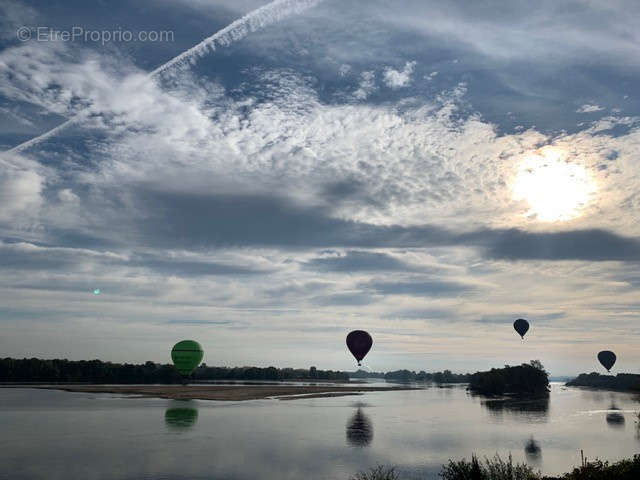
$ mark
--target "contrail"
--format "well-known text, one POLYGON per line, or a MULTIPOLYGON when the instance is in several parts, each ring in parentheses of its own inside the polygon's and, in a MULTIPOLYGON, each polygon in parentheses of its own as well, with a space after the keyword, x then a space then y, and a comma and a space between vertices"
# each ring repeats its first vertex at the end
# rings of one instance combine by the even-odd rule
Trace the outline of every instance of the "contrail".
MULTIPOLYGON (((250 33, 314 6, 323 0, 276 0, 253 11, 233 22, 188 50, 178 55, 149 73, 146 78, 153 78, 174 67, 194 63, 197 58, 203 56, 209 51, 214 51, 221 46, 226 46, 245 37, 250 33)), ((5 151, 5 153, 18 153, 41 142, 65 129, 80 119, 82 113, 75 117, 42 134, 5 151)))
POLYGON ((184 64, 198 56, 203 56, 209 49, 213 51, 219 46, 226 46, 245 37, 250 33, 271 24, 279 21, 289 16, 300 12, 317 4, 323 0, 277 0, 257 9, 242 17, 190 49, 175 57, 154 70, 148 75, 152 77, 176 65, 184 64))

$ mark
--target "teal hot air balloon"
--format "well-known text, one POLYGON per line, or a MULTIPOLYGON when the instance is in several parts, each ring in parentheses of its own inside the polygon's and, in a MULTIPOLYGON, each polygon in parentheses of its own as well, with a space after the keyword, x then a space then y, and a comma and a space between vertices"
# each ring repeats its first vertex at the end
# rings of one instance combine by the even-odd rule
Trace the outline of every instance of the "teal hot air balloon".
POLYGON ((175 367, 182 376, 188 376, 199 366, 203 358, 203 350, 200 344, 193 340, 184 340, 175 344, 171 352, 171 357, 175 367))

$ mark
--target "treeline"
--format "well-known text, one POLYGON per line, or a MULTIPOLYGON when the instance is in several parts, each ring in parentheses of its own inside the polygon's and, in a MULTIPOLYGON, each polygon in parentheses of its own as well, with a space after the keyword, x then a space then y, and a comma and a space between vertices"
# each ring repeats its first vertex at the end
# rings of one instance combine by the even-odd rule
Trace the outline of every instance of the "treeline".
POLYGON ((610 390, 635 392, 640 391, 640 375, 636 374, 626 374, 622 373, 615 376, 611 375, 601 375, 595 372, 587 374, 581 374, 576 378, 566 383, 567 386, 579 386, 610 390))
POLYGON ((506 366, 500 369, 492 369, 488 371, 474 373, 471 377, 469 383, 469 390, 478 393, 486 395, 506 395, 529 396, 538 396, 547 395, 549 391, 549 384, 548 375, 541 363, 537 360, 533 360, 528 364, 523 364, 519 366, 506 366))
MULTIPOLYGON (((171 364, 159 364, 149 361, 143 364, 121 364, 97 360, 81 361, 72 361, 64 359, 44 360, 35 358, 27 359, 0 358, 0 382, 83 382, 112 384, 153 384, 180 383, 184 380, 171 364)), ((314 367, 302 369, 267 367, 209 367, 204 364, 195 370, 191 377, 191 381, 222 380, 319 380, 348 381, 349 375, 345 372, 326 370, 319 370, 314 367)))
POLYGON ((272 366, 264 368, 258 367, 210 367, 203 364, 195 370, 192 376, 194 380, 300 380, 318 380, 349 381, 349 375, 347 372, 328 370, 319 370, 313 366, 309 369, 277 368, 272 366))
MULTIPOLYGON (((98 360, 71 361, 66 359, 43 360, 35 358, 26 359, 0 358, 0 382, 53 382, 57 383, 76 382, 107 384, 155 384, 180 383, 184 380, 171 364, 160 364, 149 361, 142 364, 115 363, 98 360)), ((313 366, 308 369, 278 368, 274 367, 216 367, 203 364, 190 376, 190 381, 204 381, 245 380, 251 381, 304 380, 347 381, 351 378, 379 378, 391 382, 467 383, 472 378, 471 374, 455 374, 448 370, 430 373, 423 371, 400 370, 388 372, 368 372, 361 370, 350 372, 327 370, 320 370, 313 366)))
POLYGON ((97 360, 81 361, 72 361, 64 359, 43 360, 35 358, 21 359, 4 358, 0 360, 0 382, 75 382, 110 383, 116 384, 125 383, 180 383, 182 378, 172 365, 163 365, 150 362, 143 364, 119 364, 97 360))
POLYGON ((371 372, 360 369, 354 372, 348 372, 350 378, 360 379, 369 378, 384 378, 385 373, 383 372, 371 372))
POLYGON ((406 370, 399 370, 395 371, 384 373, 384 378, 386 381, 397 382, 424 382, 447 383, 469 383, 472 374, 455 374, 448 370, 441 372, 428 373, 424 371, 417 372, 406 370))

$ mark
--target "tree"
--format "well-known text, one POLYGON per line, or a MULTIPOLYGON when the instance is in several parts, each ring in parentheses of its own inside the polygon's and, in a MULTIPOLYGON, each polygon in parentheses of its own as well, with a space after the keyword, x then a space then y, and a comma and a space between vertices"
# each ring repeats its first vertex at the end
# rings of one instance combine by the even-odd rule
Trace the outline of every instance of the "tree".
POLYGON ((543 365, 540 360, 531 360, 530 363, 531 366, 535 368, 544 372, 546 372, 546 371, 543 365))

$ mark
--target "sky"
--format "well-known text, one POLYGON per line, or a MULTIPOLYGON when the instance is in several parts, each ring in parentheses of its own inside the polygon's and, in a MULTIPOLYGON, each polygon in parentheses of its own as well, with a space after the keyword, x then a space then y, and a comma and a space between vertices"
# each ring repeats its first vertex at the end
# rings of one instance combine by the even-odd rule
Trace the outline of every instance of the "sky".
POLYGON ((604 348, 617 352, 616 372, 636 372, 640 356, 640 269, 640 60, 639 3, 631 1, 542 1, 533 8, 529 2, 278 0, 272 3, 251 0, 29 1, 4 0, 0 6, 0 161, 0 356, 168 362, 172 344, 189 337, 203 344, 206 364, 355 369, 355 362, 346 349, 345 336, 352 329, 369 330, 375 343, 364 364, 373 371, 398 369, 472 371, 539 359, 554 376, 601 370, 595 354, 604 348), (523 342, 511 327, 516 318, 528 318, 532 327, 523 342))

